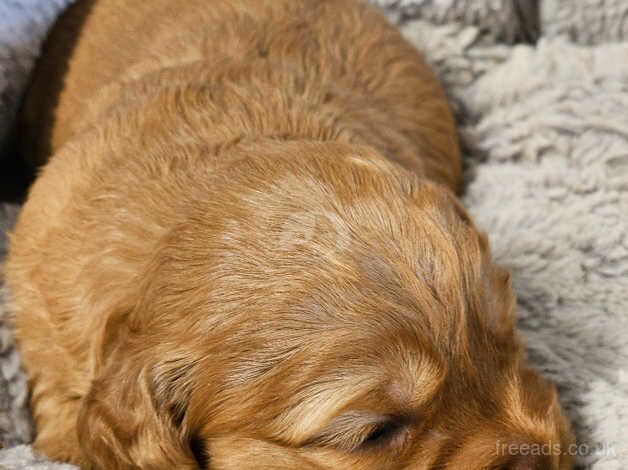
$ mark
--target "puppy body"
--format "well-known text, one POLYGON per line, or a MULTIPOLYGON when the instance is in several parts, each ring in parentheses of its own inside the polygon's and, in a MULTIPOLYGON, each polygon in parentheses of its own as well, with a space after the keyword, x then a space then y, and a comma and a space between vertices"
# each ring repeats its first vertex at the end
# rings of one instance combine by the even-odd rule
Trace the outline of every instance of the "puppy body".
MULTIPOLYGON (((378 13, 351 0, 330 1, 250 0, 224 1, 154 1, 91 0, 80 2, 61 19, 48 41, 23 113, 26 158, 40 163, 74 136, 93 126, 99 126, 112 115, 160 98, 169 91, 188 91, 209 98, 214 108, 204 110, 207 120, 202 136, 209 144, 260 135, 291 138, 344 141, 370 145, 407 168, 457 188, 461 181, 459 155, 452 117, 438 82, 419 56, 378 13)), ((163 111, 158 117, 163 121, 172 118, 163 111)))
POLYGON ((569 434, 552 389, 522 363, 520 346, 513 329, 513 300, 507 274, 491 262, 485 237, 479 234, 450 191, 460 187, 461 170, 453 120, 441 89, 422 59, 377 12, 355 1, 224 0, 150 1, 97 0, 78 2, 58 22, 45 49, 24 109, 24 155, 34 163, 49 160, 32 189, 13 236, 6 271, 18 339, 31 387, 37 449, 52 457, 95 468, 199 468, 208 457, 211 469, 245 468, 253 463, 270 468, 526 468, 570 468, 570 459, 560 455, 542 456, 527 465, 525 456, 500 455, 496 443, 569 443, 569 434))

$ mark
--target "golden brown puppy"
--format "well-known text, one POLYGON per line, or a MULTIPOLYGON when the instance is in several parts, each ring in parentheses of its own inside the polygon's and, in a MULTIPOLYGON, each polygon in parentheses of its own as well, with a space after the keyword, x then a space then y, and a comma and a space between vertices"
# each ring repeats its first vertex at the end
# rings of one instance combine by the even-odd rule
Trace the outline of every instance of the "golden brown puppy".
POLYGON ((51 457, 98 469, 562 469, 572 467, 566 450, 571 438, 553 388, 523 363, 520 343, 514 331, 514 302, 507 273, 492 263, 485 235, 480 234, 453 195, 462 180, 453 120, 441 88, 421 58, 376 11, 354 0, 97 0, 79 2, 66 13, 49 38, 24 110, 25 156, 35 163, 49 160, 31 191, 14 234, 6 270, 19 343, 31 386, 37 449, 51 457), (555 447, 539 457, 516 449, 542 445, 555 447))

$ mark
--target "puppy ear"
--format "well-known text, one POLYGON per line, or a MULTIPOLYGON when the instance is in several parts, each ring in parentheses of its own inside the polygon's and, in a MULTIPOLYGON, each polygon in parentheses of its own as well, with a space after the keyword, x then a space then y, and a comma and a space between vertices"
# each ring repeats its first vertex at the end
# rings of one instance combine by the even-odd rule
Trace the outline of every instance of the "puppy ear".
POLYGON ((494 263, 491 256, 489 242, 486 233, 482 232, 480 235, 480 247, 483 253, 485 266, 484 271, 484 287, 487 297, 486 317, 488 324, 492 331, 499 335, 507 335, 512 332, 516 321, 516 299, 513 292, 511 284, 511 276, 510 271, 494 263))
POLYGON ((78 419, 78 434, 84 463, 81 468, 96 469, 136 469, 157 470, 172 468, 187 470, 200 469, 191 445, 191 439, 183 424, 191 387, 189 366, 180 368, 181 361, 159 358, 159 363, 147 357, 146 348, 132 346, 145 343, 137 338, 133 339, 127 332, 120 332, 122 337, 126 337, 119 346, 112 347, 110 339, 104 338, 102 351, 106 353, 104 361, 100 361, 100 372, 83 401, 78 419))
POLYGON ((489 276, 490 302, 488 314, 489 325, 493 331, 499 335, 505 335, 511 333, 514 328, 516 320, 516 300, 511 287, 511 280, 510 272, 506 269, 496 265, 492 267, 492 272, 489 276))

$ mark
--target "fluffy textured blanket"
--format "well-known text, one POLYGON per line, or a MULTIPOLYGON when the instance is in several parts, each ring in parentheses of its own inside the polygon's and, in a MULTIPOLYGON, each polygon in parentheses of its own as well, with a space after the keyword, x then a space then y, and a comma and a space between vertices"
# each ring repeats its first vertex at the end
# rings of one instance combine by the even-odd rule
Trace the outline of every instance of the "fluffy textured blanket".
MULTIPOLYGON (((480 225, 489 232, 498 260, 511 269, 519 302, 520 328, 527 341, 529 359, 559 386, 561 400, 574 424, 579 443, 578 460, 580 467, 598 470, 622 470, 628 465, 628 59, 628 1, 618 0, 376 0, 411 41, 426 54, 444 82, 456 108, 468 167, 468 187, 464 200, 480 225)), ((22 88, 45 30, 67 0, 3 0, 0 4, 0 140, 8 134, 22 88)), ((25 382, 11 338, 3 318, 0 298, 0 440, 8 448, 0 452, 0 467, 8 469, 34 468, 45 469, 71 468, 35 457, 27 444, 33 431, 28 418, 25 382)), ((0 205, 0 224, 7 229, 19 208, 0 205)))

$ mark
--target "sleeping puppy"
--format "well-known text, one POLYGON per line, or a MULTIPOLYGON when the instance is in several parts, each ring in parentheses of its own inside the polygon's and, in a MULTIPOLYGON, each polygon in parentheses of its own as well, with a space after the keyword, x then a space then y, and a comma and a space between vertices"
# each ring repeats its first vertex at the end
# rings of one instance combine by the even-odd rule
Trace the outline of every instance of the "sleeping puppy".
POLYGON ((24 107, 22 136, 25 159, 45 165, 30 193, 12 239, 6 274, 18 341, 30 382, 38 452, 91 469, 459 469, 569 469, 572 464, 565 452, 572 441, 553 388, 523 362, 521 344, 514 330, 514 300, 507 272, 492 263, 486 236, 479 232, 454 195, 461 182, 461 166, 453 119, 439 84, 419 55, 375 10, 354 0, 80 0, 62 17, 49 38, 24 107), (544 445, 542 454, 518 450, 544 445))

